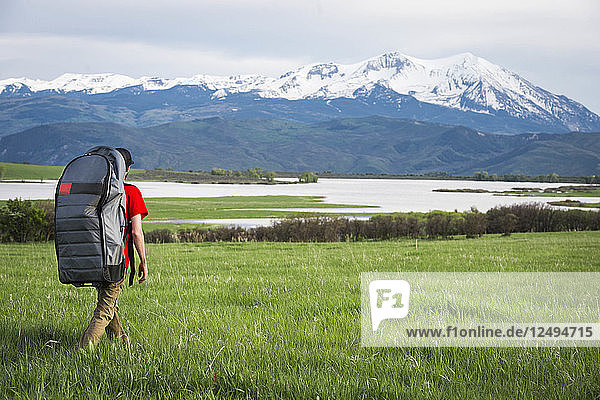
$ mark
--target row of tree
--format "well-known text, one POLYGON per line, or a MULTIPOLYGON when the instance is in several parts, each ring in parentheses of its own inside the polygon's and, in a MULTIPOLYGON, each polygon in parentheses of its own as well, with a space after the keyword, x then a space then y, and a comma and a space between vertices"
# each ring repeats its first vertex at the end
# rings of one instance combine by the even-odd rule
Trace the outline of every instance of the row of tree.
POLYGON ((219 176, 238 177, 245 177, 253 179, 265 179, 270 182, 274 181, 275 176, 274 172, 270 171, 264 171, 260 168, 250 168, 244 171, 238 170, 229 170, 221 168, 212 168, 211 173, 213 175, 219 176))
POLYGON ((600 183, 600 175, 596 175, 575 177, 562 177, 555 173, 543 175, 531 176, 523 174, 503 174, 505 175, 490 174, 486 171, 479 171, 474 173, 473 178, 479 181, 498 181, 521 182, 538 182, 553 183, 573 181, 574 182, 590 184, 595 184, 600 183))
MULTIPOLYGON (((265 179, 269 182, 273 182, 275 177, 275 173, 271 171, 264 171, 260 168, 251 168, 247 170, 243 171, 235 170, 229 170, 221 168, 214 168, 210 171, 212 175, 233 177, 246 177, 256 179, 265 179)), ((318 180, 318 176, 312 172, 309 171, 301 173, 298 177, 298 181, 301 183, 316 183, 318 180)))
POLYGON ((382 240, 400 238, 448 238, 458 235, 474 238, 487 233, 497 233, 508 235, 514 232, 542 232, 600 230, 600 212, 577 210, 558 210, 539 203, 530 203, 492 208, 484 214, 474 209, 467 212, 432 212, 421 214, 414 213, 372 217, 368 220, 353 220, 341 217, 294 217, 281 220, 272 226, 247 229, 236 227, 225 227, 208 230, 198 229, 182 229, 176 232, 166 230, 156 230, 146 234, 146 241, 153 243, 242 241, 307 242, 323 242, 369 240, 382 240))
POLYGON ((542 182, 555 183, 560 182, 560 178, 558 174, 554 173, 545 175, 530 176, 522 174, 507 174, 500 176, 496 174, 490 174, 486 171, 480 172, 478 171, 473 174, 473 179, 480 181, 506 181, 521 182, 525 181, 538 182, 542 182))

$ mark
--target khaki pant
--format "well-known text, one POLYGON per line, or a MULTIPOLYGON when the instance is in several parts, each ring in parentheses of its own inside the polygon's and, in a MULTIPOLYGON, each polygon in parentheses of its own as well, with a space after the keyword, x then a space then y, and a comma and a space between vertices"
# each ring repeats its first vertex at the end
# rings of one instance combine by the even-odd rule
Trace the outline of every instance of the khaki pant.
POLYGON ((123 288, 124 278, 120 281, 115 283, 105 284, 96 288, 98 293, 97 301, 97 305, 94 311, 93 316, 87 328, 82 335, 79 346, 81 348, 85 348, 91 344, 96 345, 99 341, 105 331, 110 339, 117 339, 122 341, 126 341, 127 337, 121 325, 120 319, 117 314, 118 308, 117 299, 123 288))

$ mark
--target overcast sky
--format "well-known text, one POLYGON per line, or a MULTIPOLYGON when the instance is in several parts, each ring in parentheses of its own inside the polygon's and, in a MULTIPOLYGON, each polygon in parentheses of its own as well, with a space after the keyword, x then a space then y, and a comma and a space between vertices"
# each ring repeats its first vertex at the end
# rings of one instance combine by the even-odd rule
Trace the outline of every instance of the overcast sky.
POLYGON ((392 50, 422 58, 437 58, 468 51, 512 70, 541 87, 581 102, 594 112, 600 113, 600 1, 596 0, 359 0, 171 0, 167 1, 109 0, 0 0, 0 79, 25 76, 33 78, 52 79, 66 72, 90 73, 99 72, 115 72, 137 77, 144 75, 168 77, 187 76, 203 73, 218 75, 258 73, 274 77, 305 63, 330 61, 352 63, 392 50))

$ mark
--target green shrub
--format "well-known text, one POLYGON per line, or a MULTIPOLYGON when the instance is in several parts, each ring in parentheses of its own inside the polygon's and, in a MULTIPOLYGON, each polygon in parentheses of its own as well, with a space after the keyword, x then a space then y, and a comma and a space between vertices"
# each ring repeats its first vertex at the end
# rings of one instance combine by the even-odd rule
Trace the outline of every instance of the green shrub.
POLYGON ((273 182, 275 177, 275 176, 274 172, 270 171, 266 171, 264 174, 265 179, 269 182, 273 182))
POLYGON ((425 229, 428 237, 432 238, 436 238, 440 236, 446 238, 452 235, 452 216, 446 214, 436 213, 428 213, 425 229))
POLYGON ((515 229, 517 225, 518 220, 517 216, 511 213, 509 213, 500 217, 500 224, 501 222, 502 232, 503 236, 510 236, 510 235, 515 229))
POLYGON ((40 206, 29 200, 13 199, 7 201, 5 205, 0 208, 0 241, 6 242, 48 241, 52 236, 54 226, 53 221, 54 217, 53 207, 47 204, 40 206))
POLYGON ((144 241, 148 243, 154 243, 158 244, 167 243, 172 243, 176 241, 175 236, 170 230, 166 229, 158 229, 145 233, 144 237, 144 241))
POLYGON ((463 233, 469 238, 479 237, 486 233, 487 221, 486 214, 481 213, 477 209, 473 208, 470 212, 465 213, 463 225, 463 233))
POLYGON ((306 171, 308 172, 304 172, 298 176, 298 178, 299 182, 304 183, 315 183, 318 181, 318 177, 312 172, 306 171))

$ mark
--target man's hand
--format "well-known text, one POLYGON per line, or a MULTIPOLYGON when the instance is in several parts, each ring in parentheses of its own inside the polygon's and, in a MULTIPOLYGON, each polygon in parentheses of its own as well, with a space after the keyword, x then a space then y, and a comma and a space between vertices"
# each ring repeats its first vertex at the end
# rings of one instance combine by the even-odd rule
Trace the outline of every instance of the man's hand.
POLYGON ((144 282, 147 279, 148 271, 147 265, 145 260, 144 260, 140 262, 138 271, 138 276, 140 276, 139 282, 140 284, 144 282))

